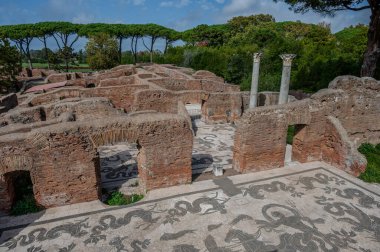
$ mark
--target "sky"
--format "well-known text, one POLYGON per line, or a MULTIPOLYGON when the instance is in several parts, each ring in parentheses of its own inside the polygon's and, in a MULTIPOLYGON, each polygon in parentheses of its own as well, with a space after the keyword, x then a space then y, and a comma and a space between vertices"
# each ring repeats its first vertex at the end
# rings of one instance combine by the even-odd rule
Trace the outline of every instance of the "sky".
MULTIPOLYGON (((191 28, 200 24, 215 24, 224 23, 232 17, 241 15, 264 14, 270 14, 274 16, 276 21, 299 20, 306 23, 316 23, 323 22, 330 23, 333 32, 337 32, 345 27, 359 23, 368 24, 370 15, 369 10, 357 12, 351 11, 345 11, 339 12, 333 17, 327 17, 311 12, 304 14, 296 14, 288 9, 288 5, 280 1, 277 3, 271 0, 0 0, 0 25, 27 23, 32 23, 44 21, 67 21, 75 23, 91 23, 95 22, 112 23, 135 23, 139 24, 150 23, 155 23, 181 31, 191 28)), ((76 47, 81 47, 85 44, 85 40, 81 40, 76 47)), ((36 41, 33 47, 39 47, 36 41)))

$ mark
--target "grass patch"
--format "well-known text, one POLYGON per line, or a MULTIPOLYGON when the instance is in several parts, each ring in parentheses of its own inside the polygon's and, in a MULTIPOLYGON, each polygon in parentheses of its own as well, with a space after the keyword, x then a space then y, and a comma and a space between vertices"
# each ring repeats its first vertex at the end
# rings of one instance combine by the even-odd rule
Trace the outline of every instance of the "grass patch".
POLYGON ((288 127, 286 142, 287 144, 292 145, 293 143, 293 139, 295 132, 295 127, 296 126, 292 125, 288 127))
POLYGON ((380 144, 374 145, 366 143, 363 143, 358 149, 359 152, 363 154, 366 158, 368 163, 367 166, 366 171, 363 173, 358 177, 364 181, 374 183, 380 183, 380 144))
POLYGON ((142 195, 135 194, 129 195, 124 195, 120 192, 116 191, 117 192, 113 192, 109 198, 107 199, 106 204, 110 205, 111 206, 122 205, 126 205, 134 203, 139 201, 145 197, 142 195))
POLYGON ((29 195, 25 196, 16 202, 15 203, 12 208, 10 214, 16 216, 21 215, 38 212, 44 209, 40 207, 36 204, 36 202, 33 196, 33 195, 29 195))

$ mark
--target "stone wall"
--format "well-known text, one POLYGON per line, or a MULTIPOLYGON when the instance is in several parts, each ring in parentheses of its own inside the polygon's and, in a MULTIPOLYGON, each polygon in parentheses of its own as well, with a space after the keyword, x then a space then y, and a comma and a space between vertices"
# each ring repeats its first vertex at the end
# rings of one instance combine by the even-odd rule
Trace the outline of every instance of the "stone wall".
POLYGON ((232 122, 236 121, 240 117, 242 113, 243 103, 242 97, 240 93, 210 93, 205 95, 202 101, 202 118, 204 121, 209 123, 214 122, 232 122))
POLYGON ((255 109, 250 109, 245 112, 241 119, 236 122, 237 126, 234 148, 234 168, 241 172, 254 171, 284 166, 284 156, 286 144, 286 133, 289 125, 296 125, 296 131, 293 141, 293 160, 303 163, 313 161, 325 161, 342 169, 356 176, 365 169, 365 160, 361 154, 356 151, 360 144, 366 142, 379 143, 380 124, 377 119, 380 115, 379 98, 380 83, 373 79, 344 76, 336 79, 331 83, 329 89, 319 91, 309 99, 278 106, 259 107, 255 109))
MULTIPOLYGON (((75 123, 71 122, 48 126, 25 133, 9 134, 0 137, 1 144, 0 149, 0 194, 12 195, 6 180, 7 173, 20 170, 30 171, 33 183, 33 189, 37 203, 45 207, 49 207, 94 200, 99 198, 99 161, 97 151, 97 147, 104 145, 125 141, 138 143, 140 150, 138 156, 138 165, 140 182, 146 190, 191 182, 192 131, 187 121, 183 116, 167 114, 159 114, 155 113, 148 116, 146 114, 136 115, 131 118, 123 116, 75 123)), ((8 210, 10 205, 9 196, 2 198, 1 210, 8 210)))
POLYGON ((112 101, 113 105, 117 108, 123 109, 129 112, 133 103, 134 97, 134 93, 139 90, 148 89, 150 85, 125 85, 121 86, 108 87, 88 88, 81 88, 75 87, 58 89, 44 94, 35 95, 24 101, 23 106, 36 106, 61 101, 65 99, 74 98, 104 97, 112 101))
POLYGON ((11 94, 3 96, 0 96, 0 114, 4 113, 17 106, 18 104, 17 95, 13 93, 11 93, 11 94))

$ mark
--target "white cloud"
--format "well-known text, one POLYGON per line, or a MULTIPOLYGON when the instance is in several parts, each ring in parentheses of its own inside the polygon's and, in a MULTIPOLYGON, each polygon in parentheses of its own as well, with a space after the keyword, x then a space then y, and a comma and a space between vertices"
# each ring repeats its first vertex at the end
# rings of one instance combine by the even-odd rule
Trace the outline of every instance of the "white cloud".
POLYGON ((226 1, 223 0, 215 0, 217 3, 222 4, 226 1))
POLYGON ((177 1, 162 1, 160 4, 161 7, 172 7, 181 8, 186 6, 190 4, 191 2, 191 0, 181 0, 177 1))
POLYGON ((144 5, 145 4, 145 0, 133 0, 131 1, 133 5, 139 6, 140 5, 144 5))
POLYGON ((91 15, 81 12, 83 13, 78 13, 74 18, 73 16, 72 22, 75 23, 82 24, 91 23, 95 22, 96 19, 95 18, 93 15, 91 15))
POLYGON ((140 6, 145 5, 145 1, 147 0, 120 0, 118 1, 122 4, 131 4, 135 6, 140 6))

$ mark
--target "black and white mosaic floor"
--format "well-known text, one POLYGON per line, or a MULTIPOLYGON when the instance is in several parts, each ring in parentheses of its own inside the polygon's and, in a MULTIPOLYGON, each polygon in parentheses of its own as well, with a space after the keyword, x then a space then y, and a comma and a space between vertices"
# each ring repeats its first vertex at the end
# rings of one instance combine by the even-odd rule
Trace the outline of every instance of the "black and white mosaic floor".
MULTIPOLYGON (((232 151, 235 128, 230 124, 222 124, 208 125, 198 120, 194 120, 194 128, 196 132, 194 139, 192 162, 193 173, 195 174, 213 171, 211 166, 215 164, 223 166, 224 170, 232 168, 232 151)), ((136 159, 138 151, 135 144, 130 144, 124 143, 111 146, 103 146, 99 148, 101 164, 101 170, 102 188, 109 191, 115 189, 122 191, 130 191, 131 187, 138 184, 138 172, 136 159)))
POLYGON ((91 209, 88 212, 34 223, 30 225, 0 228, 0 251, 151 251, 209 251, 213 252, 228 251, 360 251, 364 252, 379 251, 380 245, 380 187, 368 187, 356 179, 345 175, 340 171, 322 168, 295 170, 275 176, 272 170, 271 175, 260 179, 250 174, 244 175, 254 179, 240 183, 234 182, 234 178, 210 181, 204 183, 214 183, 214 186, 204 189, 142 202, 130 207, 91 209))
POLYGON ((132 187, 138 184, 138 176, 137 159, 138 150, 135 144, 125 144, 127 143, 110 146, 103 146, 98 149, 100 157, 101 173, 102 188, 108 191, 112 191, 116 189, 122 191, 123 189, 128 190, 132 187))
POLYGON ((193 174, 202 173, 212 171, 212 165, 217 165, 221 166, 225 169, 232 169, 233 147, 234 137, 235 131, 235 127, 230 124, 216 124, 210 125, 206 124, 200 120, 195 120, 193 124, 196 135, 194 139, 192 162, 193 174))

